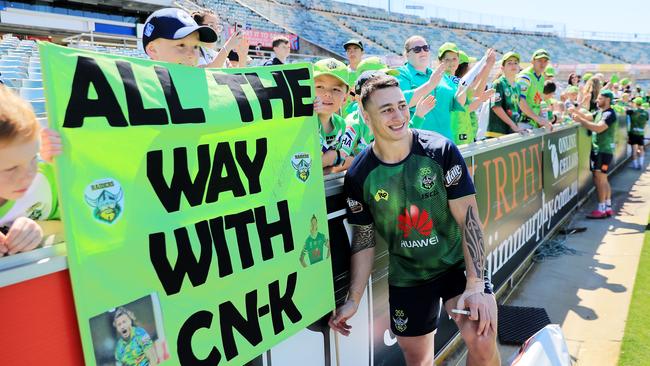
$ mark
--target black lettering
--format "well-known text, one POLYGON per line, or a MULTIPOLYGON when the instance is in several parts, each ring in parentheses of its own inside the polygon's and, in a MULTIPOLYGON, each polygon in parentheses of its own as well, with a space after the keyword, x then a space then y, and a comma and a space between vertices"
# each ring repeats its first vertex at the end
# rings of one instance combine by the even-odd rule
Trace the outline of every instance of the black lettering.
POLYGON ((77 59, 77 63, 73 79, 70 98, 67 105, 63 126, 65 128, 75 128, 82 127, 85 117, 105 117, 111 127, 127 127, 128 124, 115 95, 106 77, 94 59, 88 57, 80 56, 77 59), (97 95, 97 99, 90 99, 88 96, 91 84, 97 95))
POLYGON ((177 90, 171 77, 168 69, 158 66, 154 66, 155 71, 161 84, 165 97, 168 106, 171 123, 176 124, 205 123, 206 121, 204 112, 202 108, 193 108, 185 109, 181 104, 177 90))
POLYGON ((223 217, 216 217, 209 221, 212 238, 217 257, 219 272, 219 277, 222 278, 233 273, 232 262, 227 243, 223 226, 223 217))
POLYGON ((233 75, 217 73, 214 73, 213 76, 218 85, 227 85, 236 100, 239 109, 241 121, 244 122, 253 122, 253 114, 251 106, 246 95, 243 90, 242 85, 249 84, 244 75, 239 74, 233 75))
POLYGON ((201 328, 210 328, 213 317, 212 313, 203 310, 193 314, 184 322, 179 331, 177 342, 177 350, 180 364, 184 366, 214 366, 219 364, 221 360, 221 354, 217 348, 213 347, 207 357, 203 359, 199 359, 194 353, 192 349, 192 339, 194 334, 201 328))
POLYGON ((163 172, 163 156, 161 150, 151 151, 147 153, 147 176, 151 185, 165 209, 170 213, 178 211, 180 207, 181 193, 185 196, 189 204, 193 207, 198 205, 202 202, 211 165, 210 160, 209 146, 206 144, 197 146, 197 156, 199 165, 199 169, 196 177, 192 181, 188 168, 187 152, 186 148, 181 147, 173 149, 174 161, 174 172, 170 185, 167 185, 163 172))
POLYGON ((229 144, 228 142, 221 142, 215 147, 214 160, 212 167, 212 172, 208 186, 209 188, 206 194, 205 203, 212 203, 218 201, 220 192, 231 191, 235 197, 241 197, 247 194, 240 177, 238 169, 229 144), (225 176, 222 175, 225 167, 225 176))
POLYGON ((234 305, 230 301, 219 304, 220 324, 221 334, 224 352, 227 360, 231 360, 239 354, 233 332, 233 328, 237 330, 251 345, 256 346, 262 341, 262 335, 257 312, 257 291, 254 290, 246 294, 245 298, 246 310, 246 319, 242 316, 234 305))
POLYGON ((277 202, 277 207, 279 214, 279 220, 273 223, 268 223, 267 218, 266 211, 264 206, 258 207, 254 209, 256 226, 258 233, 260 242, 262 257, 265 261, 273 258, 274 257, 271 239, 272 238, 278 235, 282 235, 284 246, 284 252, 287 253, 294 249, 294 245, 289 212, 287 200, 277 202))
POLYGON ((272 321, 275 335, 279 334, 284 330, 283 313, 285 313, 292 323, 296 323, 302 319, 302 316, 292 299, 295 291, 297 279, 297 272, 292 272, 287 279, 287 287, 284 295, 280 296, 279 279, 269 284, 269 299, 271 310, 272 321))
POLYGON ((235 144, 235 157, 247 178, 249 186, 249 194, 259 193, 261 190, 260 177, 267 153, 267 138, 256 139, 255 155, 252 161, 249 158, 246 147, 247 145, 246 141, 237 141, 235 144))
POLYGON ((284 74, 291 89, 293 100, 293 117, 309 116, 313 115, 313 107, 311 91, 311 87, 308 85, 300 85, 300 81, 308 81, 310 78, 308 68, 299 68, 301 69, 285 70, 284 74), (307 97, 307 104, 303 104, 303 100, 307 97))
POLYGON ((292 99, 288 85, 281 71, 271 72, 277 86, 265 87, 256 73, 247 73, 246 77, 252 88, 256 94, 258 99, 262 114, 262 119, 264 120, 273 119, 273 114, 271 100, 275 99, 279 99, 282 101, 284 114, 284 118, 292 118, 293 106, 292 99))
POLYGON ((225 230, 235 228, 237 242, 239 249, 239 254, 243 270, 253 266, 254 262, 247 225, 256 221, 253 214, 253 210, 248 210, 239 213, 225 216, 225 230))
POLYGON ((148 235, 149 239, 150 259, 158 277, 167 295, 172 295, 179 292, 186 274, 194 288, 205 283, 209 272, 212 255, 212 239, 207 221, 201 221, 195 224, 195 228, 199 239, 201 248, 200 254, 198 262, 192 250, 188 233, 186 228, 182 227, 174 230, 178 254, 175 265, 173 269, 167 255, 165 234, 161 232, 148 235))
POLYGON ((131 126, 142 125, 163 125, 168 124, 167 111, 163 108, 155 108, 145 109, 143 103, 141 94, 139 89, 130 63, 123 61, 115 61, 124 86, 129 118, 129 123, 131 126))

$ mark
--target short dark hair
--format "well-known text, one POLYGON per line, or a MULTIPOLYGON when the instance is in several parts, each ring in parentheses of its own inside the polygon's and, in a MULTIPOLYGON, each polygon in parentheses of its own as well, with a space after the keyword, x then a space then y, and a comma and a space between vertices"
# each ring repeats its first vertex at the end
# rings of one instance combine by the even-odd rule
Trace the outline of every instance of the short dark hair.
POLYGON ((205 18, 208 16, 215 16, 216 18, 216 13, 211 10, 208 9, 200 11, 196 11, 192 13, 192 17, 196 22, 196 23, 200 25, 204 25, 205 18))
POLYGON ((557 88, 556 84, 552 81, 549 80, 544 83, 543 93, 546 94, 548 94, 555 93, 555 92, 557 88))
POLYGON ((281 37, 275 37, 272 42, 272 47, 274 48, 278 46, 283 43, 285 44, 289 44, 290 43, 289 39, 283 36, 279 36, 281 37))
POLYGON ((361 89, 360 98, 361 96, 361 102, 364 108, 366 107, 370 97, 374 92, 381 89, 385 89, 393 87, 399 88, 399 82, 395 77, 384 74, 380 74, 375 77, 373 77, 366 81, 361 89))

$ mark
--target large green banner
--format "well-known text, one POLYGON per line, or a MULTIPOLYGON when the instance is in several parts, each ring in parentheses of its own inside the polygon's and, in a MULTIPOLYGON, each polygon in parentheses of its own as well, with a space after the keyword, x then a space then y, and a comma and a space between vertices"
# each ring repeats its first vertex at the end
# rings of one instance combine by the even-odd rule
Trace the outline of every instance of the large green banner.
POLYGON ((313 115, 313 88, 311 67, 307 64, 247 69, 203 69, 89 52, 40 43, 49 122, 62 136, 63 153, 56 161, 68 246, 68 258, 86 365, 144 365, 161 363, 172 365, 242 365, 331 311, 334 306, 327 221, 316 119, 313 115))

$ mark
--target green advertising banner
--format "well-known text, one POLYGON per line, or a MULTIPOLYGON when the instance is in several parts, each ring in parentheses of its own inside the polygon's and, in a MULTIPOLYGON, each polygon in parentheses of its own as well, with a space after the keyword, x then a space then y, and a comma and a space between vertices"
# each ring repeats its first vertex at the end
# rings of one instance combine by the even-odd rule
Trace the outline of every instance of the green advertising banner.
POLYGON ((510 275, 520 261, 511 260, 520 253, 526 255, 534 245, 542 239, 544 234, 543 205, 543 145, 541 135, 501 145, 496 148, 481 152, 473 156, 472 170, 474 183, 477 190, 476 197, 485 237, 486 266, 494 284, 498 286, 510 275))
POLYGON ((326 209, 316 119, 313 115, 313 87, 311 67, 307 64, 245 69, 203 69, 95 53, 40 43, 49 125, 62 135, 63 153, 56 161, 68 248, 68 260, 86 365, 146 364, 193 365, 241 365, 330 312, 334 306, 326 209))
POLYGON ((578 131, 579 126, 574 125, 567 127, 559 127, 558 131, 544 135, 545 144, 543 166, 544 170, 543 177, 544 197, 543 201, 545 205, 544 209, 547 232, 556 226, 578 203, 578 172, 579 166, 578 131))

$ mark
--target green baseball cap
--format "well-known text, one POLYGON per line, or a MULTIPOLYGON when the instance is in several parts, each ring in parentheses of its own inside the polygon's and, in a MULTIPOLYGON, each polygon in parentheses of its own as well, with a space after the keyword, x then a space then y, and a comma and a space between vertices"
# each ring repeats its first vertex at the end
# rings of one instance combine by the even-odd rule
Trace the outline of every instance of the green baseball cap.
POLYGON ((588 72, 584 74, 583 73, 582 80, 586 82, 587 81, 594 76, 593 75, 593 74, 588 72))
POLYGON ((370 71, 377 70, 385 73, 392 76, 396 76, 399 75, 399 71, 394 69, 390 69, 381 59, 380 57, 372 56, 374 57, 369 57, 362 60, 357 66, 356 72, 359 75, 366 71, 370 71))
POLYGON ((333 58, 328 58, 317 61, 313 66, 314 72, 314 78, 323 75, 330 75, 342 81, 345 85, 349 87, 349 74, 348 69, 346 65, 340 61, 333 58))
POLYGON ((648 109, 646 108, 650 108, 650 103, 646 103, 648 102, 644 103, 643 102, 642 107, 648 109))
POLYGON ((351 39, 344 43, 343 47, 346 51, 348 47, 348 46, 353 45, 357 46, 363 51, 364 49, 363 44, 360 40, 356 39, 351 39))
POLYGON ((643 98, 639 97, 637 97, 633 99, 633 103, 637 105, 642 105, 643 103, 643 98))
POLYGON ((542 49, 538 49, 533 53, 532 58, 534 60, 538 59, 545 58, 548 60, 550 60, 550 55, 547 50, 542 49))
POLYGON ((613 83, 617 83, 620 79, 618 75, 618 74, 615 73, 614 75, 613 73, 610 79, 610 82, 613 83))
POLYGON ((501 65, 503 66, 507 60, 513 57, 517 59, 517 61, 521 61, 521 58, 519 54, 513 51, 511 51, 504 54, 501 60, 501 65))
POLYGON ((575 94, 579 93, 579 88, 576 86, 570 86, 566 89, 566 93, 577 93, 575 94))
POLYGON ((445 42, 439 47, 438 52, 438 59, 441 59, 445 52, 450 51, 454 52, 458 54, 460 53, 458 48, 456 44, 454 43, 449 42, 445 42))
POLYGON ((612 91, 608 90, 601 90, 600 95, 601 95, 610 99, 611 102, 614 98, 614 95, 612 91))
POLYGON ((624 86, 628 85, 631 82, 629 78, 625 78, 620 80, 620 84, 624 86))
POLYGON ((552 77, 556 75, 556 70, 550 65, 548 65, 545 70, 544 73, 545 75, 550 76, 552 77))
POLYGON ((474 57, 470 57, 464 52, 465 51, 459 50, 459 62, 460 64, 465 63, 473 63, 477 61, 478 60, 474 57))

